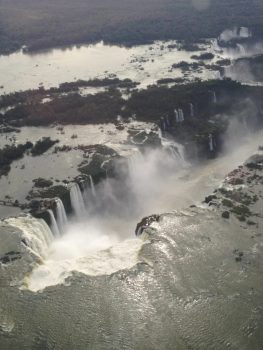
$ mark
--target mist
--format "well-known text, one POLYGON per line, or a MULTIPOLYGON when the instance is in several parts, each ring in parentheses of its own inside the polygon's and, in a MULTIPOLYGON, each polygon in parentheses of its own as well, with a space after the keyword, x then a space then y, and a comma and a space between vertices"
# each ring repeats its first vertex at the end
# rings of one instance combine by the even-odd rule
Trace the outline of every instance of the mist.
POLYGON ((83 197, 85 204, 85 212, 80 218, 73 215, 69 218, 69 223, 62 235, 54 240, 49 248, 44 264, 37 267, 27 283, 30 289, 38 290, 50 285, 61 283, 71 274, 73 270, 92 275, 98 275, 115 272, 121 268, 129 268, 137 262, 138 253, 143 243, 142 239, 136 238, 135 233, 136 224, 144 217, 153 214, 159 214, 185 208, 191 205, 204 206, 203 201, 206 195, 210 194, 220 185, 227 173, 245 161, 252 153, 257 151, 263 136, 263 132, 254 132, 253 123, 249 124, 249 116, 253 116, 257 111, 251 101, 246 101, 244 111, 228 117, 230 121, 228 130, 225 136, 222 154, 218 158, 191 165, 184 158, 183 147, 172 141, 163 138, 163 147, 159 149, 149 149, 142 153, 138 150, 132 154, 127 162, 120 161, 116 166, 118 170, 118 178, 109 178, 99 184, 96 188, 96 193, 88 186, 84 189, 83 197))

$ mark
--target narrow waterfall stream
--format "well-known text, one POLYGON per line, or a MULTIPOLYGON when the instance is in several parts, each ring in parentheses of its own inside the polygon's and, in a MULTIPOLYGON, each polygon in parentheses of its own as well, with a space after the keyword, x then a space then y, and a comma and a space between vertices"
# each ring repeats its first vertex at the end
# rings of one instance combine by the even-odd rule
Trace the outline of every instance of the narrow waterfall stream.
POLYGON ((60 232, 66 231, 65 230, 68 224, 68 220, 67 216, 62 200, 59 198, 57 198, 56 201, 56 211, 57 221, 60 232))
POLYGON ((77 217, 80 218, 84 216, 85 214, 85 205, 81 191, 78 184, 74 184, 71 188, 70 193, 71 204, 74 212, 77 217))
POLYGON ((58 224, 55 218, 53 211, 50 208, 48 211, 50 217, 51 225, 51 229, 55 237, 59 237, 61 234, 60 230, 58 226, 58 224))

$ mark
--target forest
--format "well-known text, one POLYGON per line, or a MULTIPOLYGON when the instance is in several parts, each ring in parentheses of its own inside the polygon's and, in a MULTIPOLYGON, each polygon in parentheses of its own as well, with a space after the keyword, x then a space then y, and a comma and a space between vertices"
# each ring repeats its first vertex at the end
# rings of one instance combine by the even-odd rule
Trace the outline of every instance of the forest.
POLYGON ((74 44, 91 43, 102 41, 112 44, 119 44, 127 46, 152 42, 154 40, 180 39, 190 43, 204 37, 216 37, 226 28, 236 26, 247 26, 251 28, 255 36, 260 36, 263 31, 263 0, 136 0, 74 0, 1 0, 0 5, 0 53, 10 53, 24 46, 30 51, 74 44))

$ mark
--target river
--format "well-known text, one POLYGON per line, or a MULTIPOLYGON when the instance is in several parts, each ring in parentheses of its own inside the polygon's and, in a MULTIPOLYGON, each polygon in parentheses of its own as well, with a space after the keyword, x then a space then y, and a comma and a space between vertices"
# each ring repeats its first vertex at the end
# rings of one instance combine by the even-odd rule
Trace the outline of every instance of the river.
MULTIPOLYGON (((173 350, 206 349, 261 350, 263 345, 262 274, 262 218, 258 216, 256 226, 249 228, 234 217, 224 221, 219 211, 203 203, 204 197, 220 187, 226 175, 242 163, 262 145, 263 131, 253 133, 235 124, 229 131, 222 154, 216 159, 192 165, 185 160, 182 146, 171 140, 162 139, 163 148, 140 153, 138 147, 127 142, 128 128, 157 132, 153 125, 131 121, 123 130, 117 130, 114 124, 39 128, 22 127, 19 134, 11 133, 9 139, 1 136, 1 145, 37 140, 43 136, 50 136, 74 148, 70 152, 56 155, 52 149, 39 159, 26 156, 13 164, 10 175, 0 180, 1 195, 14 195, 21 200, 25 198, 34 178, 51 176, 60 183, 67 176, 71 181, 77 174, 77 167, 83 156, 77 146, 98 144, 107 145, 129 159, 128 175, 123 181, 107 178, 95 189, 91 186, 81 195, 76 187, 71 188, 71 199, 76 212, 67 218, 66 228, 57 233, 42 221, 26 216, 2 220, 0 224, 0 257, 14 260, 0 265, 0 342, 2 350, 117 350, 173 350), (135 237, 135 227, 143 216, 160 213, 160 220, 152 224, 141 237, 135 237), (237 261, 233 252, 242 252, 242 261, 237 261)), ((0 58, 0 71, 2 91, 7 93, 31 88, 56 86, 61 82, 99 77, 115 74, 120 78, 131 78, 146 86, 161 78, 171 77, 170 65, 183 60, 191 60, 191 53, 167 47, 172 44, 158 42, 153 45, 142 46, 129 49, 101 44, 54 50, 33 55, 20 52, 0 58)), ((173 77, 181 76, 181 72, 175 70, 173 77)), ((214 50, 210 41, 207 49, 214 50)))

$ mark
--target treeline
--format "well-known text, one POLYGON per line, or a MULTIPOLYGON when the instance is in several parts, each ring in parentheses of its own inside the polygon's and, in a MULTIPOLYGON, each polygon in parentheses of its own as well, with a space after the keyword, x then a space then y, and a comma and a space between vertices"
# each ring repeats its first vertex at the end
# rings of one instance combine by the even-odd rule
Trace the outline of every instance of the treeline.
POLYGON ((38 140, 32 148, 31 153, 33 156, 37 156, 41 155, 51 148, 53 145, 59 142, 58 140, 52 140, 48 137, 44 137, 40 140, 38 140))
POLYGON ((5 121, 12 125, 16 126, 29 125, 33 126, 48 125, 56 122, 64 124, 93 124, 110 122, 114 122, 120 113, 125 101, 122 99, 119 91, 115 89, 111 89, 111 90, 93 95, 82 96, 77 93, 71 93, 65 96, 54 94, 52 101, 43 104, 37 100, 32 103, 27 103, 16 107, 6 112, 4 116, 5 121))
POLYGON ((11 168, 11 163, 15 160, 17 160, 23 157, 25 152, 34 146, 31 142, 26 142, 28 143, 17 145, 18 146, 13 145, 9 146, 9 145, 6 146, 2 149, 0 149, 0 177, 3 175, 7 175, 11 168))
POLYGON ((26 102, 15 107, 4 114, 3 118, 8 125, 17 126, 30 125, 34 126, 47 125, 54 123, 69 124, 97 124, 102 123, 117 122, 117 116, 121 116, 125 120, 135 116, 137 120, 154 122, 158 123, 160 117, 166 113, 173 113, 173 110, 180 108, 189 113, 190 103, 194 105, 196 112, 200 117, 209 116, 214 113, 228 113, 237 106, 241 99, 249 98, 262 108, 262 88, 258 87, 248 87, 232 81, 228 79, 223 80, 202 82, 178 85, 169 88, 165 86, 152 86, 144 90, 134 90, 128 100, 123 99, 120 91, 115 88, 111 88, 107 91, 92 95, 82 96, 78 93, 74 91, 65 95, 54 93, 50 90, 44 90, 39 92, 40 96, 34 90, 31 97, 30 91, 21 93, 23 96, 27 94, 26 102), (216 107, 210 104, 214 92, 221 102, 217 103, 216 107), (45 94, 50 96, 51 101, 44 103, 41 102, 45 94))
POLYGON ((98 2, 91 0, 77 0, 73 1, 65 0, 2 0, 0 6, 0 53, 12 51, 23 45, 27 45, 29 51, 66 45, 97 42, 103 40, 107 43, 113 43, 127 45, 132 45, 146 43, 156 40, 177 39, 183 39, 190 43, 200 38, 209 37, 216 37, 226 28, 236 26, 249 26, 255 35, 262 36, 263 30, 263 0, 214 0, 210 2, 208 7, 198 8, 193 5, 203 2, 180 0, 135 0, 131 1, 115 0, 102 0, 98 2))

